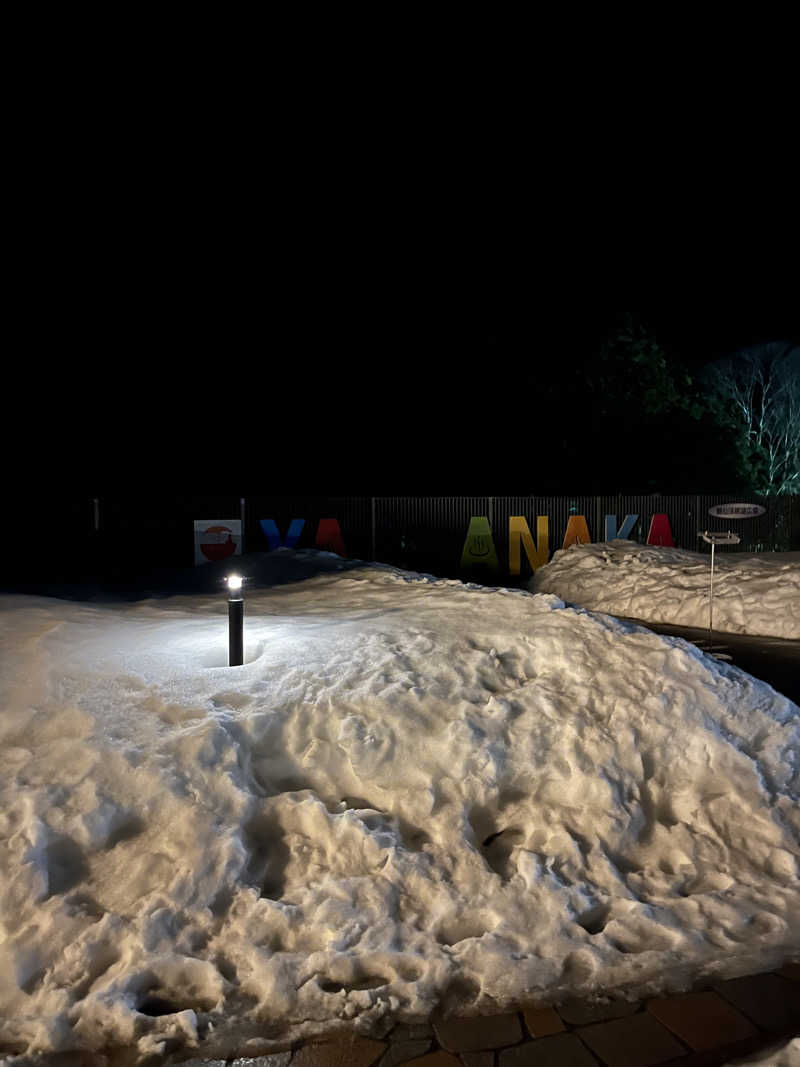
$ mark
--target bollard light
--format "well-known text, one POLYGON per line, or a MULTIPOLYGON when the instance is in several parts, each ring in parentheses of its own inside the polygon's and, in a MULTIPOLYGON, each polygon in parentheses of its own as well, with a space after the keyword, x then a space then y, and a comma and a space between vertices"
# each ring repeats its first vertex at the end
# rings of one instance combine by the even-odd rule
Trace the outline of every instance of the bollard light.
POLYGON ((227 579, 229 594, 229 666, 243 665, 244 651, 243 629, 244 607, 242 588, 243 580, 241 576, 236 574, 230 574, 227 579))

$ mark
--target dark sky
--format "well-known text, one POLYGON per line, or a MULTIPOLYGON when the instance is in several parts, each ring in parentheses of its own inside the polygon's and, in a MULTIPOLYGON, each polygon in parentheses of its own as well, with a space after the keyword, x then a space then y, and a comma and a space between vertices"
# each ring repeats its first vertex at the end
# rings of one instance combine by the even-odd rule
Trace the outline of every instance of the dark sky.
MULTIPOLYGON (((63 332, 75 342, 45 369, 36 363, 21 369, 29 384, 16 424, 11 480, 70 492, 125 493, 130 486, 162 492, 456 493, 525 491, 532 458, 507 455, 503 424, 510 411, 530 425, 531 457, 548 445, 536 438, 536 394, 529 381, 547 377, 562 384, 566 400, 578 376, 590 369, 592 354, 622 314, 596 307, 439 305, 429 298, 423 306, 410 295, 372 300, 358 294, 274 303, 244 291, 217 303, 208 290, 173 299, 168 291, 142 291, 107 301, 101 314, 87 315, 81 305, 64 310, 63 332)), ((640 312, 668 349, 695 365, 758 342, 800 338, 797 319, 785 310, 706 306, 640 312)))
MULTIPOLYGON (((779 340, 800 341, 800 302, 796 308, 755 308, 733 301, 728 305, 711 305, 640 310, 635 313, 656 335, 662 344, 688 363, 700 364, 756 344, 779 340)), ((580 312, 557 307, 537 316, 535 325, 512 309, 507 315, 506 308, 492 309, 488 317, 489 332, 501 337, 514 337, 534 348, 541 337, 551 341, 569 332, 590 357, 593 350, 623 319, 625 312, 609 311, 596 307, 580 312), (575 317, 574 328, 569 326, 575 317)))
POLYGON ((703 363, 710 359, 723 357, 743 348, 774 341, 800 342, 800 306, 790 309, 754 309, 732 301, 732 305, 690 309, 642 310, 642 317, 657 333, 662 343, 671 345, 687 362, 703 363))

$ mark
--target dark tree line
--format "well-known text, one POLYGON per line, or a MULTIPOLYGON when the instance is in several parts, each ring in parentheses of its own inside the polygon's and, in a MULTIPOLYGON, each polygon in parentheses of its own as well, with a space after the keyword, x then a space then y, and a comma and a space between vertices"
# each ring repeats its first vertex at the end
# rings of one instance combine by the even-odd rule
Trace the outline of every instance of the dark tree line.
MULTIPOLYGON (((600 336, 576 341, 567 329, 559 342, 548 338, 548 358, 533 361, 515 393, 508 395, 508 423, 513 425, 511 455, 536 457, 535 468, 518 461, 509 480, 526 486, 526 492, 681 492, 782 493, 800 491, 800 347, 789 342, 759 344, 720 358, 711 348, 705 360, 702 351, 663 339, 641 315, 620 312, 600 336)), ((507 360, 515 349, 517 361, 525 360, 518 338, 504 350, 503 339, 493 345, 498 361, 507 360)))

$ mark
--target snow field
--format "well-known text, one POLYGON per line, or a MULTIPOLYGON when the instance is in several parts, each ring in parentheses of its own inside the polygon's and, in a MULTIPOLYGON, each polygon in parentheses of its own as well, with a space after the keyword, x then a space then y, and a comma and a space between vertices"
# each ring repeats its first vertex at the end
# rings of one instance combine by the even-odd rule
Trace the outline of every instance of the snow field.
POLYGON ((185 596, 133 604, 80 604, 26 597, 0 597, 3 656, 0 698, 0 1049, 9 1054, 135 1046, 140 1056, 200 1045, 204 1055, 234 1054, 345 1024, 377 1032, 391 1020, 427 1017, 436 1007, 486 1013, 535 997, 545 1002, 615 992, 634 997, 684 988, 701 975, 729 976, 777 966, 800 953, 799 709, 765 684, 703 655, 687 643, 566 606, 554 596, 473 587, 368 565, 246 594, 246 665, 227 668, 225 596, 185 596))

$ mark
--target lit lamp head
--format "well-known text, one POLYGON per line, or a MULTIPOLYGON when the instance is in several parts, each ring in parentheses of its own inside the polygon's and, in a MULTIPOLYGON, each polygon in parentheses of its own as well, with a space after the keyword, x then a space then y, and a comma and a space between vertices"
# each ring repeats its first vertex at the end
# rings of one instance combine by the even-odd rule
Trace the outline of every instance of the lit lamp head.
POLYGON ((229 600, 239 600, 243 599, 242 589, 243 579, 239 574, 231 574, 226 579, 229 590, 229 600))

